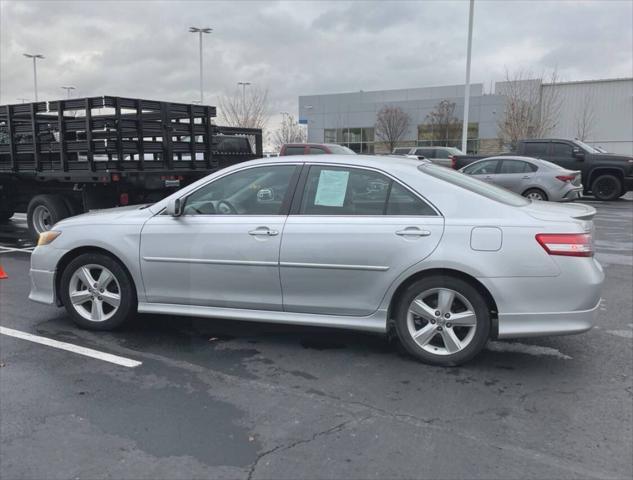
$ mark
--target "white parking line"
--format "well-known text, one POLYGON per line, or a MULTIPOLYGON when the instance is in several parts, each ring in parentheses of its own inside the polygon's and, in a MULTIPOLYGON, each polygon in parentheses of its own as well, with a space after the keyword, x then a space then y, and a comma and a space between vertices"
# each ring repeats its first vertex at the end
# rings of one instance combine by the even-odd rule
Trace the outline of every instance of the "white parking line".
POLYGON ((47 338, 0 326, 0 334, 9 336, 56 348, 86 356, 111 363, 122 366, 132 368, 142 365, 142 362, 115 355, 102 352, 88 348, 47 338))

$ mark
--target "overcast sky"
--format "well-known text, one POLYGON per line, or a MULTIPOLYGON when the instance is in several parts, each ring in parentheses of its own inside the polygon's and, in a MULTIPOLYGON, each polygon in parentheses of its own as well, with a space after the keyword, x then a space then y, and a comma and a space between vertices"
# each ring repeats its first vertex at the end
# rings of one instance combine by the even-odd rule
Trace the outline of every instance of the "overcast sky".
MULTIPOLYGON (((0 1, 0 104, 19 102, 20 98, 33 99, 32 64, 21 53, 41 53, 47 58, 38 63, 39 99, 45 101, 65 96, 62 85, 75 85, 77 95, 115 95, 188 102, 198 98, 198 37, 188 32, 189 25, 214 28, 213 34, 205 36, 205 103, 216 104, 218 95, 235 90, 237 81, 247 81, 270 90, 272 126, 278 121, 279 111, 297 112, 298 95, 453 84, 464 83, 468 12, 468 1, 283 2, 123 1, 0 1)), ((633 76, 633 4, 632 0, 568 1, 475 1, 472 80, 488 85, 504 76, 505 68, 539 71, 557 68, 563 81, 633 76)))

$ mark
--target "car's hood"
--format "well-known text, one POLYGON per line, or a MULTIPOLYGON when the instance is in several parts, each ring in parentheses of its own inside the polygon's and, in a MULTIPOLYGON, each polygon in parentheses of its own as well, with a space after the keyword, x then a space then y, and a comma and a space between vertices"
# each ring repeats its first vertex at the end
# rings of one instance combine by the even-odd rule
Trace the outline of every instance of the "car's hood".
POLYGON ((553 221, 570 218, 587 221, 592 219, 596 213, 596 209, 588 205, 579 203, 567 204, 534 200, 528 205, 521 207, 522 211, 539 220, 553 221))
POLYGON ((144 219, 152 215, 152 212, 143 205, 129 205, 131 206, 118 207, 99 210, 93 210, 87 213, 65 219, 55 225, 62 227, 76 225, 103 225, 126 222, 130 220, 134 222, 144 219))

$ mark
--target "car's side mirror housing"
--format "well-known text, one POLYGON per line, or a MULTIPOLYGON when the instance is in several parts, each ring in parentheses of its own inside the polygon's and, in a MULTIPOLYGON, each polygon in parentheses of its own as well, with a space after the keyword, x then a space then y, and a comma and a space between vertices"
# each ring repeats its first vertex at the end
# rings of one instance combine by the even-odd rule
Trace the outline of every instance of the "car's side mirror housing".
POLYGON ((182 199, 178 198, 173 198, 175 199, 170 199, 166 207, 166 214, 174 217, 178 217, 182 215, 182 209, 184 203, 182 199))
POLYGON ((585 152, 581 149, 578 147, 574 147, 572 153, 574 157, 580 160, 584 160, 585 156, 585 152))

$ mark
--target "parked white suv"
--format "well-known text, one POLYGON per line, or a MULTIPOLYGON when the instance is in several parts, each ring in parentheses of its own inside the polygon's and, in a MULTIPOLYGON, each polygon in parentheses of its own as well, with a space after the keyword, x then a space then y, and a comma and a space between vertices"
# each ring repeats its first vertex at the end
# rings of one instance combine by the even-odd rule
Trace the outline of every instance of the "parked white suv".
POLYGON ((410 157, 415 157, 419 159, 425 159, 437 164, 451 168, 452 168, 452 157, 458 155, 464 155, 458 148, 450 147, 432 146, 434 147, 400 147, 394 148, 392 154, 410 157))

